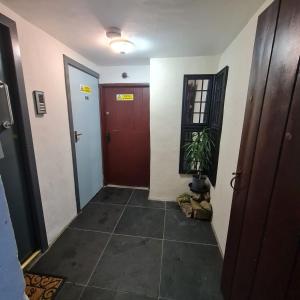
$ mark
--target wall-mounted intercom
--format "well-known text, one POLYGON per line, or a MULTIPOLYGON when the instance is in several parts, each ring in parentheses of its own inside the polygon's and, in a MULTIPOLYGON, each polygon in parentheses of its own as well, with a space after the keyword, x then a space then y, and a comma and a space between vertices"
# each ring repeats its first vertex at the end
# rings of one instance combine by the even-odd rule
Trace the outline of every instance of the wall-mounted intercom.
POLYGON ((37 115, 42 115, 46 114, 46 110, 45 99, 44 92, 40 91, 34 91, 33 94, 35 104, 36 112, 37 115))

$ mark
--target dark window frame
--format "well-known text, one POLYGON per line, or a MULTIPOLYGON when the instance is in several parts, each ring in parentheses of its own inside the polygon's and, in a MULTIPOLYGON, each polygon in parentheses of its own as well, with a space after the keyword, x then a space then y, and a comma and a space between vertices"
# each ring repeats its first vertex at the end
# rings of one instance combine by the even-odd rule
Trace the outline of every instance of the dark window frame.
POLYGON ((180 151, 179 164, 179 174, 195 174, 195 171, 187 170, 185 163, 184 145, 187 143, 187 135, 193 132, 200 132, 205 128, 210 128, 213 136, 215 146, 212 154, 213 158, 212 164, 209 170, 205 170, 205 172, 208 176, 212 184, 215 186, 216 182, 217 171, 219 155, 219 151, 223 119, 225 97, 226 89, 229 67, 227 66, 218 73, 216 74, 200 74, 184 75, 183 86, 181 129, 180 151), (190 104, 187 96, 189 80, 206 80, 210 80, 207 94, 208 116, 208 121, 204 123, 186 123, 188 111, 188 107, 190 104))
POLYGON ((186 142, 185 139, 185 134, 188 132, 199 132, 208 126, 208 124, 198 123, 189 123, 191 124, 186 123, 186 116, 188 112, 188 106, 189 104, 187 100, 188 84, 190 80, 209 80, 209 84, 207 96, 208 102, 208 119, 210 119, 211 107, 211 98, 212 96, 214 75, 210 74, 200 74, 198 75, 195 74, 191 75, 184 75, 183 86, 182 106, 181 127, 180 153, 179 174, 192 174, 196 173, 192 171, 187 171, 184 166, 184 151, 183 147, 186 142))

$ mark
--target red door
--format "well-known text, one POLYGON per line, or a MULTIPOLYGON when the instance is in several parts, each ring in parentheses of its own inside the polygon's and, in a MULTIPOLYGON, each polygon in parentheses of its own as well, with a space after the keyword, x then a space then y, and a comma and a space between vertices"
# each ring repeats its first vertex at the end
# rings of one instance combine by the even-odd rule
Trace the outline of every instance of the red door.
POLYGON ((111 85, 100 85, 101 95, 102 134, 104 163, 104 176, 105 184, 110 184, 143 187, 148 187, 150 178, 150 137, 149 114, 149 85, 131 85, 113 84, 111 85))

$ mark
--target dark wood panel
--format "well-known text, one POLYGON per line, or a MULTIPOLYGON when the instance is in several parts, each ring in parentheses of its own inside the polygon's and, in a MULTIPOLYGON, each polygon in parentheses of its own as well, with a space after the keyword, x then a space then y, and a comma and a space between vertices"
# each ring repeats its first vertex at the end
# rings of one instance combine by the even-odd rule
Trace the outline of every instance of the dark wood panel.
POLYGON ((288 287, 286 298, 288 300, 296 300, 300 299, 300 288, 299 290, 300 284, 300 243, 298 243, 298 246, 297 257, 295 261, 294 269, 291 275, 290 279, 290 283, 288 287))
MULTIPOLYGON (((282 149, 275 182, 272 193, 268 215, 268 219, 265 225, 265 231, 257 268, 254 287, 251 299, 255 300, 276 299, 287 299, 287 293, 289 299, 300 299, 300 279, 299 274, 300 216, 300 186, 299 182, 300 160, 300 75, 299 71, 300 43, 300 2, 296 0, 283 0, 278 25, 278 35, 276 39, 274 54, 274 64, 270 81, 270 94, 272 101, 278 105, 280 109, 279 113, 285 114, 286 109, 290 111, 283 140, 280 140, 280 132, 276 132, 278 142, 282 142, 282 149)), ((282 118, 273 114, 274 122, 279 123, 278 117, 282 118)))
MULTIPOLYGON (((256 270, 263 241, 265 237, 265 227, 274 187, 274 181, 277 175, 280 152, 292 96, 293 89, 299 56, 300 37, 299 32, 299 12, 297 8, 299 5, 298 1, 282 0, 281 6, 269 74, 256 148, 255 155, 246 208, 237 264, 233 289, 232 299, 246 299, 250 294, 256 274, 256 270)), ((273 272, 270 270, 263 275, 268 276, 273 272)), ((277 296, 276 299, 284 299, 277 296)), ((252 298, 255 299, 264 299, 262 298, 252 298)), ((268 255, 272 255, 271 251, 268 255)))
POLYGON ((261 116, 261 112, 265 93, 265 89, 268 76, 270 60, 271 56, 277 20, 279 1, 276 1, 259 17, 256 35, 250 79, 247 100, 239 157, 237 169, 241 174, 236 180, 235 186, 236 190, 233 195, 233 198, 229 228, 223 269, 222 284, 222 288, 225 299, 231 299, 231 289, 236 265, 236 261, 239 249, 239 242, 241 234, 248 190, 251 174, 261 116))
MULTIPOLYGON (((300 149, 300 122, 299 118, 300 114, 300 76, 299 74, 288 124, 284 137, 282 152, 272 199, 265 233, 256 274, 252 300, 267 299, 284 299, 288 288, 290 279, 294 278, 298 283, 300 278, 295 278, 294 273, 294 269, 299 257, 300 210, 300 187, 299 183, 300 149)), ((299 284, 296 290, 294 287, 294 293, 300 290, 299 284)))

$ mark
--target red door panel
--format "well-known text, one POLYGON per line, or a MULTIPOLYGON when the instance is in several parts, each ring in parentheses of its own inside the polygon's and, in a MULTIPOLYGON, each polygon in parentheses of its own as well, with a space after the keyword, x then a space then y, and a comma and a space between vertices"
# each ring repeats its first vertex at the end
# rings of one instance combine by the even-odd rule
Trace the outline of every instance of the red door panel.
POLYGON ((101 86, 102 117, 104 164, 104 175, 106 184, 147 187, 149 186, 150 170, 150 139, 149 116, 149 87, 145 86, 101 86), (117 94, 134 94, 134 101, 117 101, 117 94))

